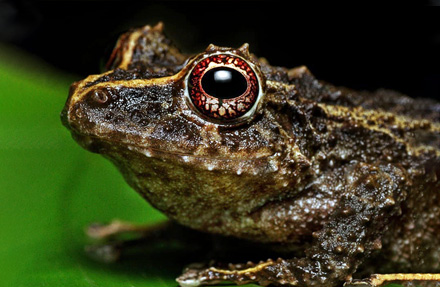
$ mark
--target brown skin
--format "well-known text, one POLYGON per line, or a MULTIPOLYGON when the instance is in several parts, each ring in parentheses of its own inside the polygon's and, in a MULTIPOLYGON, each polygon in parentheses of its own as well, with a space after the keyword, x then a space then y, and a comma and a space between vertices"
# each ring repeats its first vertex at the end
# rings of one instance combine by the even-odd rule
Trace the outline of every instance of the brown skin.
POLYGON ((211 45, 205 52, 190 58, 180 53, 162 33, 162 26, 152 28, 148 26, 128 32, 121 37, 107 66, 110 70, 100 75, 94 75, 73 84, 62 115, 63 122, 83 148, 102 154, 117 166, 129 184, 153 205, 178 223, 197 230, 266 243, 283 243, 303 250, 297 257, 221 269, 190 269, 177 279, 182 286, 215 284, 225 280, 239 284, 253 282, 263 285, 339 286, 359 270, 367 272, 440 272, 440 237, 435 233, 440 227, 440 103, 428 100, 412 99, 393 91, 359 92, 337 87, 317 81, 305 67, 289 69, 270 66, 264 59, 259 59, 248 53, 247 44, 238 49, 222 48, 211 45), (186 76, 201 58, 220 51, 237 55, 248 61, 260 78, 263 95, 253 115, 239 123, 220 123, 201 117, 185 99, 186 76))

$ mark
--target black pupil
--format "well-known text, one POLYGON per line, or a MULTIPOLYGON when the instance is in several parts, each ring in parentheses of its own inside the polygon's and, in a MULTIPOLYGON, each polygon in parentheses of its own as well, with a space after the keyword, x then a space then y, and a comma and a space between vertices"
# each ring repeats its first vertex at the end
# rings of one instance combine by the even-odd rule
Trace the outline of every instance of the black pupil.
POLYGON ((228 99, 237 97, 243 94, 247 89, 247 81, 245 77, 239 72, 234 69, 230 68, 222 67, 218 67, 210 70, 205 73, 202 78, 201 83, 203 90, 208 94, 214 97, 222 99, 228 99))

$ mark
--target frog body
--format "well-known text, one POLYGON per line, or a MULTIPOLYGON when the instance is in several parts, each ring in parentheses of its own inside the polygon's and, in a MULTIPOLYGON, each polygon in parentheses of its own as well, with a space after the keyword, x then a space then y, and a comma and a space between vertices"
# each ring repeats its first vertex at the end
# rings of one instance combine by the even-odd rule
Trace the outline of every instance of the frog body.
POLYGON ((163 34, 162 25, 133 29, 120 37, 103 74, 93 75, 73 84, 62 115, 63 122, 78 143, 88 150, 102 154, 116 165, 128 183, 151 204, 179 224, 201 231, 265 243, 299 246, 302 251, 297 257, 266 261, 241 269, 221 270, 213 267, 203 270, 191 270, 177 279, 183 287, 229 281, 239 284, 250 282, 298 286, 337 286, 349 281, 358 269, 372 260, 383 259, 373 272, 438 272, 440 268, 440 238, 436 232, 440 227, 440 104, 432 100, 414 99, 393 91, 360 92, 318 81, 306 67, 286 68, 272 66, 264 59, 251 54, 247 44, 235 49, 211 45, 200 54, 189 56, 180 53, 163 34))

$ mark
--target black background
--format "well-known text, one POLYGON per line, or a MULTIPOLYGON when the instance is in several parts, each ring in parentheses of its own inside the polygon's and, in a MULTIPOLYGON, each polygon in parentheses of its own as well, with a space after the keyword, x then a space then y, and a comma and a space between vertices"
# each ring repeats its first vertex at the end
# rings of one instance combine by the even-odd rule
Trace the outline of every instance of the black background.
POLYGON ((440 15, 436 8, 391 6, 387 7, 331 7, 309 2, 309 6, 297 6, 287 1, 152 1, 142 2, 120 1, 80 1, 76 2, 54 1, 0 1, 0 40, 17 46, 43 59, 58 68, 82 77, 100 72, 100 66, 110 52, 119 34, 134 26, 164 22, 165 32, 184 53, 199 53, 210 43, 223 46, 237 47, 247 41, 250 45, 250 50, 258 56, 265 57, 273 65, 291 67, 306 65, 320 79, 336 84, 358 89, 374 90, 380 88, 394 89, 414 97, 427 97, 440 99, 440 15))

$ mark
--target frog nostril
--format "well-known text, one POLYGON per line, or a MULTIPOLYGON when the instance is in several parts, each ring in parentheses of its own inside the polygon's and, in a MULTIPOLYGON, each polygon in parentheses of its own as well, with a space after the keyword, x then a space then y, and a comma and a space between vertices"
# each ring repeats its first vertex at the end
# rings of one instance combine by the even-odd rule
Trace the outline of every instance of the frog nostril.
POLYGON ((108 98, 108 96, 106 92, 102 90, 96 90, 94 91, 93 91, 91 96, 92 100, 98 103, 103 104, 107 102, 108 98))

